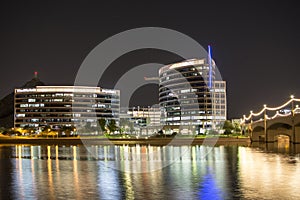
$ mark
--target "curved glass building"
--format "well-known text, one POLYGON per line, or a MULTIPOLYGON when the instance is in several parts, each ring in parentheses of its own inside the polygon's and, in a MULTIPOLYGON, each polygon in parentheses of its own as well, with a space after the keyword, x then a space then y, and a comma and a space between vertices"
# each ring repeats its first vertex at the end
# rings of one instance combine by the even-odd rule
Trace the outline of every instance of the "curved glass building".
POLYGON ((185 132, 189 134, 194 134, 205 133, 206 131, 216 127, 219 122, 226 120, 226 83, 223 81, 215 81, 215 64, 212 60, 210 66, 206 59, 192 59, 164 66, 159 71, 159 102, 162 114, 161 119, 161 124, 181 127, 180 132, 185 132))

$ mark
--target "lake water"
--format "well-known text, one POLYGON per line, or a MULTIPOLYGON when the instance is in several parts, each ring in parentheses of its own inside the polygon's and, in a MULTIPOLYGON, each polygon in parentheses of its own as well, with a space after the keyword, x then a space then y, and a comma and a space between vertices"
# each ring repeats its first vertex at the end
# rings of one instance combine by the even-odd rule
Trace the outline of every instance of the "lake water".
POLYGON ((144 146, 136 145, 104 146, 100 145, 90 146, 56 146, 4 145, 0 146, 0 199, 300 199, 300 161, 299 157, 300 145, 283 145, 275 143, 266 145, 254 144, 250 147, 240 146, 219 146, 212 148, 205 146, 144 146))

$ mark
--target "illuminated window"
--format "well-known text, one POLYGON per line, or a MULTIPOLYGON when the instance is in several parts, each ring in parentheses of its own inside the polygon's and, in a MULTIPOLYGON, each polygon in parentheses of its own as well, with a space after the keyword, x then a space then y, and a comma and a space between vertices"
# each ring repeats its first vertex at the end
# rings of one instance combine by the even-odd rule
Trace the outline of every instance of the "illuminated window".
POLYGON ((185 89, 180 91, 182 92, 180 93, 186 93, 190 92, 190 89, 185 89))

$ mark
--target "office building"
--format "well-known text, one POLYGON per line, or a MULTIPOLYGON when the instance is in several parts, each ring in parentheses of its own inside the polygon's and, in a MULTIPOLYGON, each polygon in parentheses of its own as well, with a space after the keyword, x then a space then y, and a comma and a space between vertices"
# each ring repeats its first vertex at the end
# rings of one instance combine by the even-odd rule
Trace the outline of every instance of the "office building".
POLYGON ((14 127, 18 127, 22 128, 27 127, 34 127, 36 128, 44 126, 51 126, 51 128, 60 128, 64 126, 73 126, 77 127, 89 125, 89 126, 93 127, 97 126, 97 120, 101 118, 119 120, 120 104, 120 91, 117 90, 105 89, 98 87, 72 86, 37 86, 33 88, 21 88, 15 89, 14 100, 14 127))
POLYGON ((126 129, 131 130, 126 132, 132 132, 138 135, 148 133, 149 131, 153 133, 159 131, 161 127, 160 126, 160 115, 161 115, 159 107, 144 107, 136 106, 138 107, 125 108, 121 108, 120 111, 120 126, 125 128, 126 129))
POLYGON ((179 132, 189 134, 193 134, 206 133, 211 130, 215 130, 226 118, 226 81, 216 80, 215 75, 215 70, 216 66, 213 60, 204 58, 205 59, 193 59, 164 66, 159 71, 159 102, 162 115, 161 118, 161 123, 176 130, 180 128, 179 132))

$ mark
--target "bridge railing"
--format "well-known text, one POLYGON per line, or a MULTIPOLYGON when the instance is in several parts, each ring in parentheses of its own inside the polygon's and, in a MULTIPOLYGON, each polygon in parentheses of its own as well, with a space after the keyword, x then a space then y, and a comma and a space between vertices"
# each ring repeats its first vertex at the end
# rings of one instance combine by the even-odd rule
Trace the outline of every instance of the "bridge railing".
POLYGON ((256 112, 254 112, 251 110, 249 116, 243 115, 242 124, 247 124, 247 122, 249 123, 258 122, 263 120, 265 121, 274 119, 278 117, 285 117, 290 115, 294 116, 295 113, 300 113, 300 109, 298 105, 294 106, 295 101, 296 102, 300 102, 300 99, 295 98, 293 97, 295 96, 291 95, 289 100, 281 105, 276 107, 268 107, 265 103, 260 111, 256 112), (280 113, 280 110, 290 105, 292 107, 288 113, 280 113), (268 117, 267 112, 267 111, 271 111, 276 112, 272 117, 268 117), (253 121, 254 117, 257 118, 260 116, 263 116, 259 120, 253 121))

